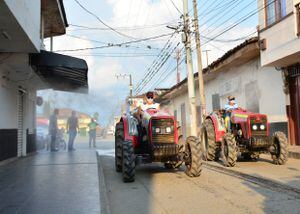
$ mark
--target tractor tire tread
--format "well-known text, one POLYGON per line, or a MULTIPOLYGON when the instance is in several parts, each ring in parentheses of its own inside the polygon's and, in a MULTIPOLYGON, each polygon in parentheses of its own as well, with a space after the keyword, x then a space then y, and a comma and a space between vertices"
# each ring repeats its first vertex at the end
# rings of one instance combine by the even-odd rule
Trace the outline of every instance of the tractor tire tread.
POLYGON ((287 162, 288 156, 288 144, 287 139, 284 133, 278 131, 274 133, 273 137, 276 137, 278 139, 280 148, 280 152, 279 156, 273 155, 272 154, 273 163, 276 165, 283 165, 287 162))
POLYGON ((124 141, 123 146, 123 157, 122 164, 123 162, 122 171, 123 181, 126 182, 133 182, 135 179, 135 160, 134 149, 131 141, 124 141))
POLYGON ((208 148, 206 148, 206 160, 210 161, 214 161, 219 159, 219 157, 218 152, 219 154, 218 146, 216 140, 214 127, 213 123, 211 119, 206 119, 204 123, 205 130, 207 134, 208 146, 208 148))
MULTIPOLYGON (((228 156, 226 157, 223 149, 223 156, 224 164, 228 167, 234 167, 236 165, 237 159, 238 153, 237 155, 236 141, 234 135, 230 133, 226 133, 224 136, 224 141, 226 141, 228 153, 228 156)), ((224 146, 225 148, 225 145, 224 146)))
POLYGON ((198 138, 193 136, 191 136, 187 138, 186 142, 186 146, 188 146, 190 150, 191 154, 190 153, 191 157, 192 160, 189 167, 187 165, 185 173, 190 177, 197 177, 201 175, 202 169, 202 159, 201 150, 201 146, 200 142, 198 138))

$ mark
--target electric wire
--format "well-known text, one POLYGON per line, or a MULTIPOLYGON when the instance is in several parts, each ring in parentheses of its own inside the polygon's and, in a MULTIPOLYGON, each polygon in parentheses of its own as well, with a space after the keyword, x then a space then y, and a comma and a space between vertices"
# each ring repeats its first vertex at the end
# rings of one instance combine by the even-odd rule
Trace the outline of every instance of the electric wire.
POLYGON ((179 13, 180 15, 184 15, 183 14, 176 5, 173 0, 170 0, 172 4, 179 13))
POLYGON ((137 39, 137 38, 127 35, 121 32, 120 32, 109 25, 107 24, 94 13, 89 10, 81 4, 78 0, 74 0, 81 8, 89 14, 96 18, 97 20, 105 26, 107 27, 114 32, 124 37, 126 37, 132 39, 137 39))
MULTIPOLYGON (((151 40, 154 40, 160 38, 169 36, 173 34, 174 33, 165 33, 167 34, 163 34, 155 36, 145 38, 141 39, 133 40, 125 42, 119 43, 108 43, 107 45, 91 47, 82 48, 74 49, 67 49, 57 50, 53 52, 68 52, 79 51, 90 50, 106 48, 117 47, 119 47, 130 44, 143 42, 151 40)), ((151 48, 151 46, 148 47, 151 48)))

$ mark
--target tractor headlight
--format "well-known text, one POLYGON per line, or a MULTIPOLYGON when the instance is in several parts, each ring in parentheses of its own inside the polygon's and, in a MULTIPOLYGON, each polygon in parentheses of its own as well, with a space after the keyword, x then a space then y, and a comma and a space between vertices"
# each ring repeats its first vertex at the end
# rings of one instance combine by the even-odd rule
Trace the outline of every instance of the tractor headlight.
POLYGON ((170 127, 166 127, 166 133, 168 133, 168 134, 172 132, 172 128, 170 127))
POLYGON ((256 131, 258 128, 258 126, 257 125, 253 125, 252 128, 252 130, 256 131))
POLYGON ((265 125, 261 124, 260 126, 260 130, 265 130, 266 126, 265 128, 265 125))
POLYGON ((155 127, 155 133, 157 133, 157 134, 161 132, 161 130, 158 126, 156 129, 155 127))

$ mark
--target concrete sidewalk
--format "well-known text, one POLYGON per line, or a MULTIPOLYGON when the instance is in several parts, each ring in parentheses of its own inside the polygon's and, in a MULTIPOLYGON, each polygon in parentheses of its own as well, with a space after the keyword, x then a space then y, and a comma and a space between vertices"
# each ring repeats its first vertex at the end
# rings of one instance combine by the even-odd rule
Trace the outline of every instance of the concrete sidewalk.
POLYGON ((36 155, 19 160, 0 167, 0 213, 56 213, 100 213, 99 183, 97 158, 95 150, 83 149, 79 149, 74 152, 59 152, 55 153, 43 152, 36 155))
POLYGON ((296 159, 300 159, 300 146, 289 146, 289 157, 292 158, 296 159))

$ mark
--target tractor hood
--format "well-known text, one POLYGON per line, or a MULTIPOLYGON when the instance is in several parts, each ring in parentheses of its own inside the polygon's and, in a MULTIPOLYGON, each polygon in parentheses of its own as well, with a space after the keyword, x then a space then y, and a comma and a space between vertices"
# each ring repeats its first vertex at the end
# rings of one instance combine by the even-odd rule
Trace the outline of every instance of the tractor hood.
POLYGON ((268 117, 264 114, 255 113, 242 109, 236 109, 238 110, 233 110, 231 114, 231 118, 232 122, 236 123, 245 122, 246 122, 249 117, 254 118, 258 120, 264 119, 264 120, 268 117))

